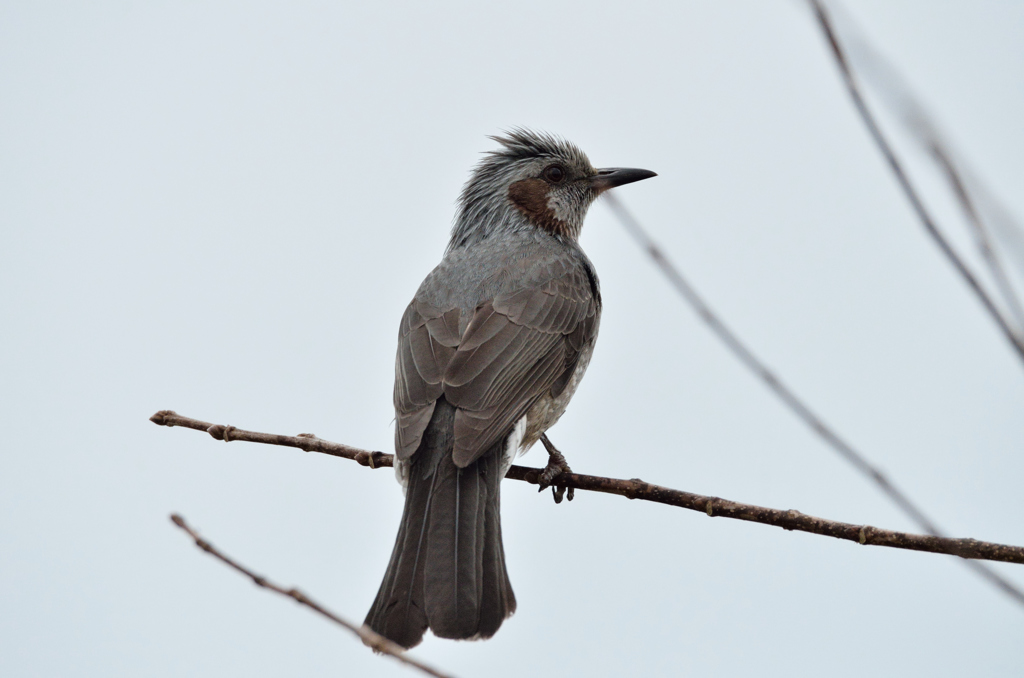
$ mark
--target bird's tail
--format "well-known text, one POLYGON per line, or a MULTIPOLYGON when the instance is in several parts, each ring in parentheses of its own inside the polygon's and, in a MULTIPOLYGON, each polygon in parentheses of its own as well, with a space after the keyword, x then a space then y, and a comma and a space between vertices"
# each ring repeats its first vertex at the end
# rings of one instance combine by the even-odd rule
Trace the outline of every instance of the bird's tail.
POLYGON ((404 512, 387 572, 364 624, 407 649, 419 644, 428 626, 437 637, 456 639, 488 638, 496 632, 504 620, 514 612, 517 604, 506 572, 500 522, 500 494, 502 441, 467 467, 459 469, 452 459, 454 410, 443 398, 439 399, 420 446, 411 459, 404 512))

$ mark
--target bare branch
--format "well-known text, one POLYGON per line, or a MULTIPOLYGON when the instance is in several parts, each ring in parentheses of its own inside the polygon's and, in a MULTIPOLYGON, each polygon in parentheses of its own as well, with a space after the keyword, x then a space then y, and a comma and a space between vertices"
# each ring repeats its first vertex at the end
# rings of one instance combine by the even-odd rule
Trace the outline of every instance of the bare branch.
MULTIPOLYGON (((835 0, 824 3, 829 13, 827 17, 844 49, 850 70, 864 76, 866 81, 874 86, 883 103, 887 105, 911 136, 942 171, 975 236, 976 244, 1007 307, 1016 323, 1015 327, 1018 337, 1024 329, 1024 308, 1014 287, 1005 271, 991 236, 979 209, 979 203, 996 201, 990 192, 984 189, 976 175, 969 171, 958 154, 954 153, 949 142, 897 69, 873 47, 845 11, 834 11, 841 8, 835 0)), ((1011 220, 1007 225, 1020 236, 1021 230, 1011 220)))
POLYGON ((1007 320, 978 280, 941 232, 916 191, 902 165, 867 106, 854 77, 825 7, 820 0, 808 0, 816 16, 837 63, 849 94, 868 131, 885 158, 912 207, 928 233, 974 293, 1004 334, 1020 358, 1024 361, 1024 341, 1007 320))
MULTIPOLYGON (((570 473, 560 475, 556 480, 557 486, 607 493, 674 506, 704 513, 710 516, 732 518, 837 538, 858 543, 953 555, 965 558, 1024 564, 1024 547, 984 542, 976 540, 904 533, 863 525, 844 523, 803 514, 794 510, 781 510, 740 503, 716 497, 696 494, 659 486, 637 479, 626 480, 570 473)), ((311 435, 287 436, 248 431, 231 426, 216 425, 182 416, 165 409, 153 415, 150 420, 161 426, 174 426, 207 431, 214 439, 232 441, 237 440, 287 446, 351 459, 371 468, 392 467, 393 455, 377 452, 371 452, 324 440, 311 435)), ((536 484, 543 469, 512 466, 506 477, 536 484)))
POLYGON ((199 534, 188 525, 182 516, 173 513, 170 517, 173 523, 192 537, 198 547, 249 578, 258 586, 288 597, 318 613, 355 634, 368 646, 375 651, 392 656, 403 663, 416 668, 429 675, 439 678, 451 678, 446 674, 442 673, 407 655, 403 648, 365 626, 357 626, 328 610, 295 588, 286 589, 270 581, 217 550, 212 544, 201 538, 199 534))
POLYGON ((949 152, 937 137, 932 142, 931 152, 936 161, 942 168, 967 220, 976 236, 977 245, 1006 304, 1017 323, 1016 329, 1018 338, 1024 327, 1024 309, 994 247, 987 228, 982 220, 972 197, 956 164, 952 159, 949 152))
MULTIPOLYGON (((741 340, 712 309, 630 212, 612 193, 604 196, 607 203, 626 229, 650 257, 680 294, 704 322, 738 359, 756 376, 803 422, 856 469, 873 482, 906 514, 925 532, 935 537, 946 536, 924 512, 877 467, 836 432, 741 340)), ((1024 592, 983 563, 967 560, 965 565, 1010 596, 1018 603, 1024 605, 1024 592)))

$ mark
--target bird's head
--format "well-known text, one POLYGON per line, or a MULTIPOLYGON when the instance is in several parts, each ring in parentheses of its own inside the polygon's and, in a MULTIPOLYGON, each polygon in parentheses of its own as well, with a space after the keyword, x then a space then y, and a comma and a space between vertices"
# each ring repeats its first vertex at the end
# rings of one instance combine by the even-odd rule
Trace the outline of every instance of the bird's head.
POLYGON ((595 169, 585 154, 575 145, 553 136, 519 128, 501 136, 490 137, 503 147, 490 153, 478 164, 463 190, 450 248, 486 238, 496 232, 536 227, 560 238, 574 241, 578 238, 589 207, 602 192, 614 187, 652 177, 657 174, 647 170, 624 168, 595 169))

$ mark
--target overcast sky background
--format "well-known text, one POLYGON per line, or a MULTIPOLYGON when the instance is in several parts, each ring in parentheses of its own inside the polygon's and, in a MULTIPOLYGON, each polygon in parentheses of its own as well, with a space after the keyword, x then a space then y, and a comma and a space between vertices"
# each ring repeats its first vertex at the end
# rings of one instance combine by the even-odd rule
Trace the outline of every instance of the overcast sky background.
MULTIPOLYGON (((390 452, 395 337, 404 306, 443 252, 459 188, 495 133, 518 124, 558 133, 582 146, 596 166, 649 167, 660 176, 617 192, 730 325, 832 424, 955 535, 1024 545, 1024 366, 928 239, 857 118, 813 18, 801 2, 693 3, 1 3, 0 14, 0 674, 7 676, 414 675, 297 605, 263 592, 196 549, 166 518, 178 510, 223 550, 284 585, 294 584, 353 621, 361 621, 383 576, 403 504, 393 474, 291 449, 220 443, 199 432, 155 427, 147 418, 158 409, 251 429, 317 436, 390 452)), ((490 642, 456 643, 428 637, 415 655, 459 676, 692 675, 1019 675, 1024 661, 1024 610, 949 557, 872 548, 588 492, 558 507, 525 484, 508 482, 503 493, 504 548, 520 609, 490 642)), ((912 530, 913 525, 742 369, 654 270, 604 205, 596 204, 581 239, 601 277, 605 307, 598 346, 586 379, 552 437, 579 472, 629 478, 857 523, 912 530)), ((1017 215, 1024 215, 1024 5, 1010 2, 877 2, 850 2, 849 12, 914 86, 975 169, 1017 215)), ((932 175, 919 175, 943 223, 969 245, 954 208, 932 175)), ((1021 565, 997 569, 1024 588, 1021 565)), ((525 463, 544 464, 539 445, 525 463)))

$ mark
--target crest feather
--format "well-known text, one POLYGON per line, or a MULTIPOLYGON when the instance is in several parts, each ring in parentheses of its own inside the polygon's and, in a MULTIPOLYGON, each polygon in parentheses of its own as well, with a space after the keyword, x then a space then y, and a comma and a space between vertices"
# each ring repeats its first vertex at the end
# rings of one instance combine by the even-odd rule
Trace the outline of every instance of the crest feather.
POLYGON ((572 143, 560 137, 544 132, 540 132, 521 127, 514 127, 501 136, 497 135, 487 137, 501 144, 503 148, 488 152, 487 155, 512 160, 517 160, 541 157, 557 157, 572 161, 573 164, 590 165, 589 161, 585 153, 572 143))

